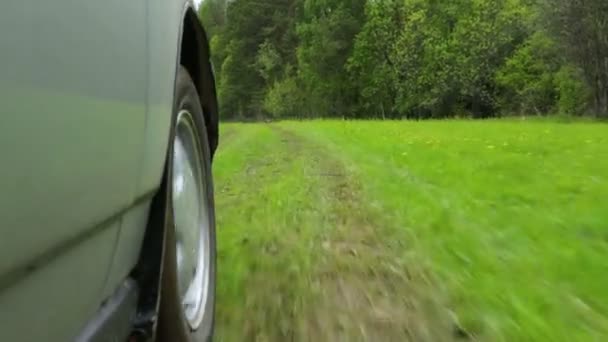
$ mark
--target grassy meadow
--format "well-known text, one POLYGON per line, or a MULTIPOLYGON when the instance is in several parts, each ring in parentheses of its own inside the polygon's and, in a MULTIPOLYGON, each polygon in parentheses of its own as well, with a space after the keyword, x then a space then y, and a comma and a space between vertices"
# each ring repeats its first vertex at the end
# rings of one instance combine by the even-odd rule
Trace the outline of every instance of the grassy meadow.
POLYGON ((233 341, 604 341, 608 340, 608 125, 599 123, 563 123, 523 120, 463 121, 414 122, 316 121, 222 125, 220 146, 214 164, 218 236, 218 294, 216 313, 216 341, 233 341))

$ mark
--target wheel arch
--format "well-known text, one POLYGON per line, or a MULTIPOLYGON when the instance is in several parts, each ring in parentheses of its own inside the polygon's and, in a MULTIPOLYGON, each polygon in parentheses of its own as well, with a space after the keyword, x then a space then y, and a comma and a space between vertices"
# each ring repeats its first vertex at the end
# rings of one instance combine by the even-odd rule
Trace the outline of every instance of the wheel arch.
MULTIPOLYGON (((167 142, 164 168, 157 193, 152 200, 146 229, 138 263, 131 275, 140 286, 140 293, 137 306, 137 315, 133 325, 134 334, 147 338, 155 336, 156 330, 157 314, 160 298, 160 281, 162 274, 162 259, 164 251, 165 229, 165 219, 163 214, 167 189, 167 161, 169 157, 171 143, 167 142)), ((176 59, 175 72, 176 79, 181 64, 188 72, 196 88, 203 111, 209 146, 212 159, 217 148, 219 137, 219 115, 214 73, 211 63, 211 55, 206 32, 195 11, 191 5, 187 5, 182 16, 181 28, 178 33, 179 42, 176 59)), ((173 131, 173 122, 169 129, 173 131)))
POLYGON ((197 89, 205 118, 205 123, 208 135, 210 149, 212 158, 217 147, 219 138, 218 125, 219 118, 217 96, 215 85, 215 79, 211 59, 211 54, 206 32, 195 11, 190 7, 188 7, 183 18, 179 61, 181 65, 187 69, 197 89))

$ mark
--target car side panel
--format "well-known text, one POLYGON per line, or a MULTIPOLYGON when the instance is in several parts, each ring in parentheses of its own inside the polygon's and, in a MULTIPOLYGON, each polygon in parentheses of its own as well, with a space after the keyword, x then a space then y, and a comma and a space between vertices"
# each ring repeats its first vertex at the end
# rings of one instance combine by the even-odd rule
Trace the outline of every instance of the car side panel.
MULTIPOLYGON (((143 196, 156 190, 160 184, 165 164, 173 108, 175 79, 180 50, 182 25, 186 9, 193 9, 192 3, 186 0, 148 0, 148 12, 147 29, 148 33, 147 52, 148 57, 147 72, 148 76, 147 93, 147 105, 144 143, 142 153, 142 161, 137 188, 136 196, 143 196)), ((124 280, 137 263, 149 212, 149 202, 144 202, 131 210, 123 217, 117 245, 109 275, 103 293, 103 298, 107 298, 124 280)))
POLYGON ((0 141, 1 168, 0 173, 0 303, 0 341, 67 341, 72 339, 99 307, 119 232, 120 218, 137 200, 137 184, 142 158, 146 105, 147 77, 146 0, 117 0, 91 1, 56 0, 52 1, 4 1, 0 6, 0 141))
MULTIPOLYGON (((147 74, 146 51, 146 0, 118 0, 90 1, 55 0, 51 1, 5 1, 0 6, 0 102, 3 113, 0 117, 0 152, 2 156, 0 210, 0 292, 32 270, 40 267, 72 246, 132 204, 135 198, 144 132, 147 74)), ((89 259, 83 250, 81 257, 92 262, 87 267, 105 275, 105 267, 113 251, 112 245, 103 251, 94 252, 97 258, 89 259)), ((77 262, 70 273, 78 274, 85 265, 77 262)), ((70 302, 67 291, 65 310, 70 302)))
MULTIPOLYGON (((148 36, 147 49, 148 63, 146 67, 148 78, 147 89, 147 105, 144 141, 141 152, 142 157, 137 187, 136 198, 156 191, 160 184, 165 163, 172 116, 175 78, 178 59, 180 40, 180 33, 183 12, 188 4, 185 0, 148 0, 147 17, 147 25, 148 36)), ((137 263, 146 227, 149 211, 149 201, 145 201, 125 214, 122 220, 118 241, 114 255, 112 264, 103 293, 103 298, 107 298, 124 280, 137 263)))
POLYGON ((145 141, 141 174, 138 184, 138 193, 142 194, 158 187, 160 183, 166 157, 169 135, 170 120, 173 107, 174 88, 178 59, 182 21, 186 6, 192 6, 186 0, 148 0, 148 7, 148 54, 149 58, 148 73, 149 77, 148 88, 148 108, 146 120, 145 141))
POLYGON ((117 221, 106 227, 98 234, 52 261, 43 268, 34 272, 14 286, 0 292, 0 341, 72 341, 99 307, 99 303, 96 300, 101 292, 105 278, 105 271, 109 266, 107 251, 112 249, 115 240, 119 222, 117 221))
POLYGON ((120 229, 111 266, 105 284, 101 297, 105 299, 111 296, 114 292, 124 281, 137 264, 148 218, 151 200, 146 200, 131 209, 121 217, 120 229))

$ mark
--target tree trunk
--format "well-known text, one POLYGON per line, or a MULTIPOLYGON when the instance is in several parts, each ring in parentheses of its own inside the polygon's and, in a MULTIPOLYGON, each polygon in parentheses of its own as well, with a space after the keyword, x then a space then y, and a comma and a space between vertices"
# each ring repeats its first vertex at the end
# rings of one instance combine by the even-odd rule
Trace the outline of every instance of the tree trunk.
POLYGON ((600 102, 601 106, 601 110, 599 113, 600 116, 604 118, 608 117, 608 57, 604 56, 602 65, 603 67, 601 70, 601 78, 603 81, 601 85, 601 97, 600 102))
POLYGON ((608 86, 607 88, 605 84, 603 88, 600 91, 599 107, 598 116, 599 116, 603 118, 607 118, 608 116, 608 86))
POLYGON ((472 98, 472 113, 474 118, 479 118, 481 117, 480 112, 480 105, 479 96, 475 95, 472 98))
POLYGON ((594 105, 595 115, 599 117, 608 117, 608 79, 604 74, 603 70, 597 70, 597 74, 595 76, 595 82, 593 91, 594 95, 594 105))

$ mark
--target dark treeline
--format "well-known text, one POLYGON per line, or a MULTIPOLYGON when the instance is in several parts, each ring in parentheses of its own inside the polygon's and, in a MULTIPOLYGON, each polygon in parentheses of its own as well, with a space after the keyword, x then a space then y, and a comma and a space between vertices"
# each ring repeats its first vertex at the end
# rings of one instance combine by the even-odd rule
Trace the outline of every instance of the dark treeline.
POLYGON ((281 117, 439 118, 460 116, 483 117, 510 115, 547 115, 551 114, 608 116, 608 0, 249 0, 204 0, 200 12, 210 37, 223 117, 241 119, 281 117))

